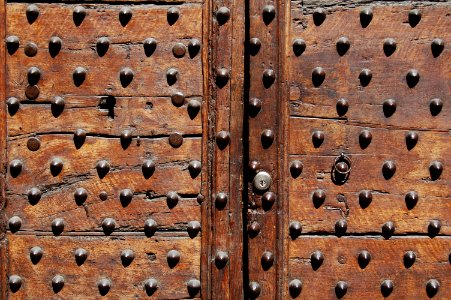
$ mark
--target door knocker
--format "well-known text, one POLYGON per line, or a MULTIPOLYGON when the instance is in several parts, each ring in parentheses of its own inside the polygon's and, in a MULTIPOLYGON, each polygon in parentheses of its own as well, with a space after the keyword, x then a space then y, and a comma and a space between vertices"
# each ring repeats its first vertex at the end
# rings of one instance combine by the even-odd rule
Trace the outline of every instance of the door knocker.
POLYGON ((348 180, 351 169, 351 162, 350 158, 343 153, 341 153, 335 160, 333 165, 332 168, 331 177, 332 175, 332 181, 336 184, 343 184, 348 180))

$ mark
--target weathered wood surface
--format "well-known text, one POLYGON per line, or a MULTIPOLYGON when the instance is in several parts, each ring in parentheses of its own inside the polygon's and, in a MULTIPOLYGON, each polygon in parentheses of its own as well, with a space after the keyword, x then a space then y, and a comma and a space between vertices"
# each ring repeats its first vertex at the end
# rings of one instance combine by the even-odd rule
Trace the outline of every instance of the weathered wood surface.
MULTIPOLYGON (((429 299, 426 293, 426 284, 428 280, 435 279, 439 281, 440 285, 439 291, 433 299, 449 299, 451 295, 450 286, 449 237, 431 239, 418 237, 401 237, 388 240, 370 237, 354 237, 344 238, 314 236, 299 238, 289 243, 289 269, 288 282, 296 278, 302 281, 302 293, 295 299, 336 299, 335 286, 338 281, 347 281, 348 289, 344 299, 383 299, 381 292, 381 283, 387 279, 392 280, 394 285, 390 298, 395 299, 429 299), (316 270, 312 269, 311 260, 312 253, 318 250, 324 254, 323 264, 316 270), (369 264, 362 270, 358 263, 357 257, 361 250, 367 250, 371 256, 369 264), (403 261, 403 257, 406 251, 415 251, 417 259, 411 268, 406 268, 403 261)), ((290 298, 288 290, 286 296, 290 298)))
POLYGON ((144 286, 144 281, 149 278, 155 278, 158 282, 158 290, 154 293, 153 298, 160 299, 179 299, 189 297, 186 284, 191 279, 199 279, 200 269, 200 256, 192 253, 200 253, 200 238, 191 239, 187 236, 183 237, 160 236, 151 238, 131 236, 110 238, 85 236, 73 237, 56 237, 20 235, 8 235, 8 249, 11 263, 9 267, 9 274, 15 274, 22 277, 23 283, 19 291, 10 295, 12 299, 97 299, 101 297, 97 287, 97 282, 102 278, 109 278, 113 284, 106 297, 110 299, 139 298, 148 298, 144 286), (44 252, 42 258, 36 265, 31 262, 29 251, 33 246, 40 246, 44 252), (65 280, 64 288, 56 294, 52 289, 51 279, 58 274, 62 275, 65 280), (167 262, 167 253, 171 250, 177 250, 180 254, 180 261, 175 267, 170 268, 167 262), (129 266, 124 267, 121 261, 121 252, 126 249, 133 250, 135 258, 129 266), (88 251, 88 256, 84 264, 78 266, 74 257, 74 250, 82 248, 88 251))

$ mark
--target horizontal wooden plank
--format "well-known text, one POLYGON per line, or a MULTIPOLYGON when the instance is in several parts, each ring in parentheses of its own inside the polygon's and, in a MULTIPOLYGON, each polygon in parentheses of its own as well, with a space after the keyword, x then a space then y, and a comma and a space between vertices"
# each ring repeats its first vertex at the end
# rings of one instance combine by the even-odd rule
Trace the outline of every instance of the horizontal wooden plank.
MULTIPOLYGON (((431 279, 436 279, 440 284, 440 288, 434 299, 449 299, 451 295, 449 287, 450 282, 449 267, 449 251, 451 244, 449 237, 432 239, 426 238, 396 238, 388 240, 361 237, 345 238, 323 237, 303 237, 289 243, 289 274, 286 282, 287 286, 292 279, 298 279, 302 281, 302 291, 298 299, 313 299, 326 298, 335 299, 335 286, 338 281, 346 281, 348 285, 347 293, 344 299, 382 299, 381 284, 384 280, 392 280, 394 287, 390 297, 394 299, 428 299, 426 292, 426 283, 431 279), (311 266, 311 254, 318 250, 324 254, 323 264, 315 271, 311 266), (359 266, 357 257, 361 250, 367 250, 372 257, 369 263, 363 270, 359 266), (411 268, 406 268, 403 263, 403 257, 406 251, 415 251, 417 259, 411 268)), ((289 293, 286 289, 287 298, 289 293)))
POLYGON ((98 299, 100 295, 96 283, 103 278, 111 279, 112 285, 107 297, 112 299, 137 298, 148 298, 144 288, 144 281, 149 278, 155 278, 158 283, 158 288, 153 297, 160 299, 176 299, 190 297, 186 284, 191 279, 199 279, 200 273, 200 239, 161 237, 148 238, 140 237, 107 238, 89 237, 51 237, 17 236, 11 235, 7 237, 10 257, 9 275, 15 274, 22 277, 23 283, 19 291, 9 295, 14 299, 47 299, 56 298, 72 299, 76 298, 91 299, 98 299), (52 278, 58 274, 63 275, 65 282, 63 289, 55 295, 51 284, 52 278), (29 252, 33 246, 40 246, 43 251, 43 256, 39 263, 33 264, 30 259, 29 252), (133 250, 135 257, 132 263, 125 268, 121 263, 121 252, 126 249, 133 250), (180 254, 180 262, 173 268, 169 267, 166 259, 167 253, 172 250, 177 250, 180 254), (84 264, 78 266, 74 258, 74 250, 82 248, 88 251, 88 256, 84 264))

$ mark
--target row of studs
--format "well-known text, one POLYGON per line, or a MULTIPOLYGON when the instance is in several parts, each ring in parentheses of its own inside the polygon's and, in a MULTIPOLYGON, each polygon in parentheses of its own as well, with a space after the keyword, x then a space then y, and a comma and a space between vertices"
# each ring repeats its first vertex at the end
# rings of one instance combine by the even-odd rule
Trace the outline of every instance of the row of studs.
MULTIPOLYGON (((82 6, 75 6, 73 10, 73 21, 76 26, 80 26, 85 19, 87 13, 87 9, 82 6)), ((29 24, 33 24, 37 20, 40 15, 40 11, 38 6, 34 4, 29 4, 26 9, 26 16, 29 24)), ((133 10, 129 7, 122 7, 119 12, 118 17, 119 21, 123 27, 127 27, 126 26, 132 18, 133 14, 133 10)), ((172 26, 176 23, 179 18, 181 13, 179 8, 175 7, 170 7, 167 11, 167 20, 168 24, 172 26)))
MULTIPOLYGON (((188 44, 188 48, 182 43, 177 41, 171 50, 175 58, 183 58, 188 50, 190 59, 196 57, 200 50, 201 45, 199 39, 191 39, 188 44)), ((48 50, 52 58, 56 57, 62 49, 63 42, 61 38, 57 36, 54 36, 50 38, 48 45, 48 50)), ((108 37, 101 37, 96 42, 96 50, 99 57, 103 57, 108 51, 111 43, 108 37)), ((20 45, 20 40, 17 36, 11 35, 6 38, 6 43, 8 52, 11 56, 17 51, 20 45)), ((158 43, 156 39, 152 38, 148 38, 143 41, 144 54, 149 57, 155 52, 158 43)), ((38 51, 38 46, 33 42, 28 42, 24 47, 24 52, 27 57, 35 57, 38 51)))
MULTIPOLYGON (((104 296, 108 294, 113 285, 112 280, 108 278, 102 278, 97 281, 97 287, 101 296, 104 296)), ((10 290, 14 293, 18 292, 23 285, 24 281, 19 275, 10 275, 8 281, 10 290)), ((149 278, 143 282, 144 289, 148 296, 152 295, 158 290, 159 286, 158 281, 154 278, 149 278)), ((51 283, 52 288, 55 293, 59 293, 63 288, 65 284, 65 276, 58 274, 52 278, 51 283)), ((199 280, 195 279, 190 279, 186 284, 187 290, 191 298, 199 293, 201 286, 199 280)))
MULTIPOLYGON (((118 226, 116 222, 113 218, 105 218, 101 223, 102 228, 105 235, 111 235, 118 226)), ((54 235, 57 236, 61 235, 64 231, 66 223, 63 218, 57 218, 52 221, 51 225, 51 229, 54 235)), ((152 219, 147 219, 144 224, 144 232, 147 237, 152 237, 158 229, 158 225, 156 221, 152 219)), ((9 219, 8 224, 9 229, 13 234, 19 231, 22 225, 22 220, 19 216, 14 216, 9 219)), ((201 229, 201 224, 197 221, 190 221, 187 225, 187 232, 191 238, 195 238, 201 229)), ((172 199, 169 201, 173 201, 172 199)))

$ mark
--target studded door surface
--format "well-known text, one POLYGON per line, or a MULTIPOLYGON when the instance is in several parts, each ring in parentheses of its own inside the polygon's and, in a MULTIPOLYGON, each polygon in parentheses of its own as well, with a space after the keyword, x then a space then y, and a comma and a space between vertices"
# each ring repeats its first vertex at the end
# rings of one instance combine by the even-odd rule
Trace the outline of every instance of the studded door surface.
POLYGON ((226 114, 216 118, 217 107, 235 111, 231 104, 232 87, 240 85, 239 81, 229 82, 229 75, 241 72, 241 62, 232 70, 232 20, 240 15, 229 16, 233 6, 218 8, 221 2, 188 1, 115 2, 79 3, 1 3, 2 54, 1 97, 5 101, 1 114, 2 133, 1 137, 3 173, 1 207, 1 299, 95 299, 99 298, 124 299, 153 297, 167 299, 210 297, 210 283, 221 285, 224 296, 228 293, 229 271, 231 277, 241 277, 241 259, 228 258, 228 251, 240 243, 229 242, 229 230, 242 231, 240 202, 227 203, 228 195, 240 190, 229 175, 229 154, 242 149, 229 137, 234 131, 226 114), (221 61, 210 50, 210 40, 218 41, 221 61), (220 268, 210 269, 210 253, 214 249, 220 268), (211 215, 210 192, 216 197, 219 209, 211 215), (221 230, 209 230, 213 218, 220 219, 221 230), (229 217, 237 205, 239 213, 229 217))
POLYGON ((254 298, 345 299, 378 299, 386 297, 394 299, 450 299, 451 227, 451 197, 449 165, 451 161, 450 132, 450 72, 451 64, 449 48, 451 19, 449 3, 438 2, 352 1, 285 1, 277 7, 275 20, 269 24, 256 16, 263 5, 251 2, 249 45, 250 56, 249 127, 249 168, 256 176, 249 176, 248 230, 249 248, 249 295, 254 298))

